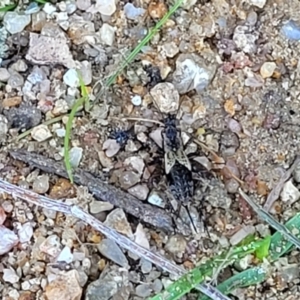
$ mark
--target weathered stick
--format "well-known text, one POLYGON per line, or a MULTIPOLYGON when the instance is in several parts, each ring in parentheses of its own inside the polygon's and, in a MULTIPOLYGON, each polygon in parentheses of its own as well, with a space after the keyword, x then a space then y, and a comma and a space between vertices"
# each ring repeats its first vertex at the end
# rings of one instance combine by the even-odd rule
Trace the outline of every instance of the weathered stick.
POLYGON ((276 200, 277 200, 284 185, 287 180, 291 177, 292 173, 297 166, 300 162, 300 157, 298 156, 297 156, 292 165, 284 174, 272 191, 269 194, 265 203, 263 207, 266 211, 269 211, 272 206, 276 200))
MULTIPOLYGON (((144 203, 133 196, 105 182, 98 178, 93 177, 90 173, 76 168, 74 171, 74 182, 79 185, 86 186, 96 199, 109 202, 115 206, 119 207, 128 213, 156 227, 169 232, 174 232, 173 226, 172 217, 164 210, 154 206, 144 203)), ((10 154, 13 158, 24 162, 45 172, 55 174, 62 177, 69 178, 62 163, 46 157, 33 153, 22 150, 10 152, 10 154)))
MULTIPOLYGON (((127 238, 104 224, 80 208, 75 205, 66 204, 61 201, 54 200, 17 186, 11 184, 5 181, 0 179, 0 190, 10 195, 15 198, 19 198, 23 200, 42 207, 64 213, 65 214, 71 215, 85 222, 118 244, 123 248, 132 252, 140 257, 145 259, 151 262, 157 266, 172 274, 180 276, 184 275, 187 272, 182 268, 174 264, 165 258, 146 249, 127 238)), ((196 287, 201 292, 215 300, 231 300, 213 287, 209 285, 200 285, 196 287)))

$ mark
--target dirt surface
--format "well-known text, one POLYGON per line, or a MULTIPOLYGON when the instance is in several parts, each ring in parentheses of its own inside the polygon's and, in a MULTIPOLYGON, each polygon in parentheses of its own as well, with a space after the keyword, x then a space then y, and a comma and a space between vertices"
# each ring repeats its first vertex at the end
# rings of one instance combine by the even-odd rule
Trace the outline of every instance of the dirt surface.
MULTIPOLYGON (((0 30, 7 33, 0 36, 0 139, 1 147, 0 160, 1 178, 54 199, 66 199, 85 209, 102 221, 144 246, 189 269, 200 261, 236 244, 249 234, 268 235, 269 229, 251 211, 237 192, 240 186, 262 205, 285 171, 291 165, 299 151, 299 76, 300 38, 293 40, 283 32, 286 22, 292 19, 297 36, 300 5, 298 1, 215 1, 186 1, 184 8, 179 9, 107 89, 101 89, 105 81, 121 64, 138 43, 172 5, 168 2, 133 1, 138 16, 131 16, 132 7, 126 2, 85 1, 50 3, 43 5, 22 4, 8 17, 2 12, 0 30), (184 201, 181 210, 169 187, 165 166, 162 127, 157 121, 163 122, 168 113, 176 114, 185 152, 191 163, 194 189, 192 198, 184 201), (73 187, 58 169, 63 167, 64 135, 70 109, 81 96, 78 78, 74 68, 79 68, 91 98, 89 110, 86 106, 79 108, 73 123, 70 142, 72 164, 97 180, 129 194, 130 204, 114 199, 111 205, 86 184, 88 179, 76 182, 79 186, 73 187), (16 160, 8 154, 19 149, 41 155, 61 164, 49 173, 23 159, 16 160), (152 218, 155 211, 166 215, 161 224, 152 218), (135 201, 139 201, 141 211, 134 213, 135 201), (19 135, 30 129, 30 133, 18 140, 19 135), (28 21, 21 19, 25 10, 28 21)), ((105 237, 73 218, 35 207, 1 194, 0 220, 4 227, 16 233, 18 240, 15 247, 2 252, 0 290, 4 299, 55 299, 54 281, 60 280, 66 284, 58 288, 61 293, 79 277, 72 299, 82 294, 83 299, 144 299, 158 292, 173 279, 153 265, 119 249, 117 245, 107 246, 105 237), (68 278, 62 276, 57 265, 59 254, 67 266, 68 278)), ((257 286, 237 291, 232 297, 239 299, 297 299, 299 295, 299 253, 295 250, 276 265, 268 281, 257 286)), ((283 193, 269 211, 281 222, 285 222, 299 210, 298 179, 295 173, 289 187, 290 197, 283 193)), ((236 272, 233 266, 221 272, 222 281, 236 272)))

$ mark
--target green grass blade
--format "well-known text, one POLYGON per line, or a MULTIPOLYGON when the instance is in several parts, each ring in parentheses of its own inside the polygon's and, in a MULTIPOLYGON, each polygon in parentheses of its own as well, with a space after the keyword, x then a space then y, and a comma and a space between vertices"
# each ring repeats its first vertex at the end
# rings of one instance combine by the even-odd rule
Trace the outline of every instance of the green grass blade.
POLYGON ((272 236, 266 236, 268 237, 264 238, 263 243, 255 252, 255 256, 259 259, 262 260, 268 256, 270 251, 271 237, 272 236))
POLYGON ((79 99, 77 101, 72 108, 66 125, 66 131, 64 139, 64 161, 67 173, 72 184, 73 182, 72 167, 70 162, 69 147, 69 143, 71 132, 72 124, 76 113, 79 108, 83 105, 87 103, 87 108, 89 108, 89 99, 87 89, 83 81, 81 73, 77 69, 77 73, 79 80, 80 88, 82 97, 79 99))
POLYGON ((85 103, 84 101, 85 107, 85 111, 87 111, 87 113, 90 109, 90 104, 88 92, 83 80, 82 76, 80 71, 78 69, 77 73, 79 80, 80 88, 81 92, 81 96, 86 98, 85 103))
POLYGON ((285 226, 281 224, 276 220, 267 212, 263 209, 258 206, 255 202, 251 200, 252 199, 241 190, 243 189, 239 189, 240 194, 254 210, 262 220, 266 221, 269 225, 285 236, 287 240, 288 240, 296 246, 296 247, 300 249, 300 240, 291 233, 285 226))
MULTIPOLYGON (((164 16, 156 24, 148 33, 142 40, 121 64, 117 69, 115 73, 111 76, 108 79, 105 83, 105 86, 108 87, 114 83, 117 77, 129 63, 133 61, 136 56, 141 50, 152 38, 166 22, 171 16, 171 15, 175 13, 179 7, 180 7, 184 0, 177 0, 176 2, 164 16)), ((95 97, 97 101, 101 94, 100 90, 95 97)))
POLYGON ((173 300, 180 299, 184 295, 189 292, 205 279, 207 276, 211 276, 215 270, 219 268, 220 266, 225 267, 235 261, 240 259, 249 254, 254 252, 261 247, 265 243, 264 239, 259 241, 251 242, 250 244, 237 247, 228 251, 226 251, 195 268, 183 276, 178 280, 170 285, 166 290, 159 294, 151 298, 151 300, 173 300))
MULTIPOLYGON (((271 261, 275 261, 276 260, 283 255, 290 251, 293 246, 292 242, 287 240, 285 236, 281 233, 279 232, 275 232, 277 233, 274 233, 271 239, 270 250, 269 256, 271 261)), ((298 213, 291 219, 285 224, 286 228, 292 232, 298 237, 300 237, 300 214, 298 213)))
POLYGON ((12 5, 7 5, 3 7, 0 7, 0 12, 5 12, 14 10, 17 6, 17 4, 10 4, 12 5))
POLYGON ((51 1, 41 0, 34 0, 34 2, 41 4, 46 4, 47 3, 51 1))
MULTIPOLYGON (((267 273, 261 266, 256 268, 251 268, 233 276, 216 287, 219 291, 225 294, 229 294, 231 292, 235 289, 245 287, 252 285, 257 284, 267 279, 267 273)), ((287 240, 283 234, 277 232, 271 236, 268 250, 269 254, 269 261, 276 261, 277 259, 291 250, 293 246, 293 243, 287 240)), ((300 237, 300 213, 299 213, 288 221, 285 225, 290 231, 297 231, 296 235, 300 237)), ((266 257, 266 251, 266 247, 268 243, 269 237, 264 239, 261 247, 265 249, 258 248, 255 252, 256 254, 262 250, 261 257, 266 257)), ((209 298, 204 296, 198 299, 200 300, 208 300, 209 298)))
POLYGON ((86 99, 85 97, 81 97, 81 98, 77 100, 77 101, 72 108, 71 112, 70 112, 68 120, 66 126, 66 131, 64 139, 64 161, 67 173, 72 184, 73 182, 72 167, 70 162, 69 149, 69 143, 71 132, 72 124, 76 113, 80 106, 81 107, 83 105, 86 99))
MULTIPOLYGON (((231 277, 219 285, 217 286, 218 290, 222 292, 224 294, 228 294, 232 292, 234 290, 238 288, 248 287, 248 286, 257 284, 263 281, 267 278, 268 273, 264 268, 260 267, 255 267, 250 269, 249 269, 239 273, 231 277)), ((197 299, 200 300, 208 300, 210 299, 206 296, 201 296, 197 299)))

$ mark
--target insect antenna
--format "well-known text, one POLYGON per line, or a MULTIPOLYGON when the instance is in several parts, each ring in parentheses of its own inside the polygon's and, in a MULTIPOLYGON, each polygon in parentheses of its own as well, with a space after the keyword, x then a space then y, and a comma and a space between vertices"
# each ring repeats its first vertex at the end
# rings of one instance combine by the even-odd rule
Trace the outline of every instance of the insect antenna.
POLYGON ((192 227, 195 233, 199 233, 198 232, 194 223, 194 221, 189 210, 188 206, 187 205, 183 206, 185 207, 186 211, 192 225, 192 227))

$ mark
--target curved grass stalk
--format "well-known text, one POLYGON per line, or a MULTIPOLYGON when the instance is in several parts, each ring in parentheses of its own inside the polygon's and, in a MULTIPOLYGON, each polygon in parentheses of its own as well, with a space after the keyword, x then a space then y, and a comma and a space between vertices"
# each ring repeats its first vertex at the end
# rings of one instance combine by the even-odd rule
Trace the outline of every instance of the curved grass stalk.
MULTIPOLYGON (((64 114, 64 115, 59 116, 55 118, 48 120, 38 125, 38 126, 41 125, 45 125, 47 126, 55 123, 63 119, 63 117, 67 115, 68 114, 64 114)), ((20 134, 16 137, 13 140, 12 138, 12 142, 14 140, 18 141, 22 139, 31 133, 32 131, 35 127, 33 127, 28 130, 20 134)))
POLYGON ((264 240, 252 242, 247 245, 239 246, 224 252, 221 254, 211 259, 190 271, 168 287, 167 287, 165 291, 151 298, 150 300, 174 300, 179 299, 184 295, 189 292, 194 288, 200 283, 204 281, 208 276, 212 276, 215 270, 219 268, 221 265, 224 267, 244 257, 249 254, 253 253, 263 245, 264 240))
MULTIPOLYGON (((237 288, 241 288, 260 283, 267 279, 268 271, 264 267, 258 266, 260 267, 254 267, 239 273, 231 277, 217 286, 217 289, 224 294, 228 294, 237 288)), ((285 235, 284 235, 278 231, 272 235, 270 242, 268 257, 269 262, 273 262, 277 260, 282 256, 287 253, 293 248, 294 244, 290 241, 286 239, 285 235)), ((296 237, 299 238, 300 236, 300 212, 291 219, 285 224, 285 228, 291 232, 295 232, 296 237)), ((202 296, 197 299, 202 300, 208 300, 209 298, 205 296, 202 296)))
MULTIPOLYGON (((123 70, 127 65, 133 61, 136 56, 141 50, 152 38, 167 21, 177 10, 182 4, 185 0, 177 0, 175 3, 165 15, 156 24, 141 41, 121 64, 113 75, 108 78, 104 85, 107 87, 114 83, 117 77, 123 70)), ((95 96, 95 100, 98 100, 102 94, 102 90, 100 90, 95 96)))

